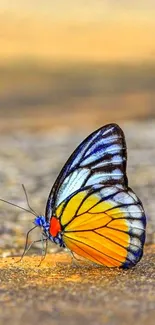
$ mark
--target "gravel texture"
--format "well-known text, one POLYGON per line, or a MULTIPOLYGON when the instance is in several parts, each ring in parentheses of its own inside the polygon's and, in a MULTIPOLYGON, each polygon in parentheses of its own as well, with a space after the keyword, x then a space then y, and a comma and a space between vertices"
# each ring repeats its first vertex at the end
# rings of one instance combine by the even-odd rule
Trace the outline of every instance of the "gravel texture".
MULTIPOLYGON (((65 161, 75 148, 92 130, 80 130, 75 134, 72 128, 65 127, 61 128, 55 128, 49 132, 35 133, 18 130, 0 134, 0 178, 1 184, 0 197, 25 207, 27 207, 21 184, 24 183, 26 187, 32 207, 37 210, 39 214, 44 213, 47 197, 54 181, 65 161)), ((147 243, 155 243, 155 218, 154 214, 155 208, 155 140, 155 121, 135 122, 124 122, 119 124, 125 132, 128 149, 128 172, 129 184, 135 191, 142 201, 148 218, 147 237, 147 243)), ((24 245, 25 235, 28 230, 32 227, 33 217, 34 216, 1 202, 0 203, 0 252, 1 256, 21 254, 24 245)), ((40 234, 38 229, 32 235, 31 239, 36 239, 40 234)), ((60 250, 56 246, 50 245, 49 251, 53 251, 60 250)), ((39 248, 36 244, 31 252, 37 251, 39 253, 39 248)))

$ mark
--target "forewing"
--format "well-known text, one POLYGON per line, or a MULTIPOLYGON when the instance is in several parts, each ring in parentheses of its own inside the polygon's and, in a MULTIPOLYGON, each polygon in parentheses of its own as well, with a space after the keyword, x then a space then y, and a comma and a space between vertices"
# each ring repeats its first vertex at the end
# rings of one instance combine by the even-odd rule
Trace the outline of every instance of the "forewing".
POLYGON ((94 186, 94 184, 111 185, 117 185, 127 188, 126 163, 126 147, 125 138, 123 132, 119 126, 115 124, 109 124, 99 129, 90 135, 78 146, 66 163, 60 173, 52 189, 47 202, 46 211, 46 220, 49 220, 55 212, 55 210, 63 201, 72 196, 72 194, 83 188, 94 186))
POLYGON ((143 247, 145 240, 145 234, 146 220, 144 210, 142 204, 135 194, 131 189, 125 190, 115 186, 109 187, 98 187, 98 189, 87 189, 79 192, 66 202, 61 203, 56 211, 57 213, 57 217, 60 218, 63 229, 63 240, 67 247, 76 253, 94 262, 108 266, 120 266, 128 268, 135 265, 141 258, 143 253, 143 247))

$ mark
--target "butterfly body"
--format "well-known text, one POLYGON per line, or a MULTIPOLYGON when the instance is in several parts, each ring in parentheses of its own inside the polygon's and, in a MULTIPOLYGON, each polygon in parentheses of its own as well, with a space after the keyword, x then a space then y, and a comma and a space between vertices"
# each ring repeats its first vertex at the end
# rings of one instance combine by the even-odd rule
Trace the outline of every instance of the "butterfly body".
POLYGON ((72 251, 96 263, 105 265, 109 267, 121 267, 128 268, 134 266, 142 257, 145 238, 146 219, 143 207, 141 202, 134 192, 128 186, 128 180, 126 174, 126 163, 127 159, 125 138, 123 132, 117 124, 110 124, 101 128, 93 133, 81 143, 68 160, 59 175, 50 193, 47 203, 45 215, 36 217, 35 224, 43 229, 44 236, 62 247, 67 247, 72 251))
POLYGON ((50 223, 46 221, 45 216, 37 216, 34 220, 34 224, 38 227, 42 228, 44 238, 49 240, 57 244, 61 247, 66 247, 62 239, 61 228, 61 226, 57 218, 53 217, 51 219, 51 226, 50 223))

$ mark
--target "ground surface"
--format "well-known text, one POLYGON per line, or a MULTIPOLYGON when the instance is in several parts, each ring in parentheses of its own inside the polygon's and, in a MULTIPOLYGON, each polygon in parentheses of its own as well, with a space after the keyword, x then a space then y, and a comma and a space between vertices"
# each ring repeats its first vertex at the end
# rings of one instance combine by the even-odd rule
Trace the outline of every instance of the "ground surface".
POLYGON ((40 260, 38 257, 25 257, 23 261, 19 263, 15 263, 19 258, 8 258, 0 260, 0 321, 1 325, 6 324, 16 325, 21 324, 25 325, 30 324, 36 325, 47 324, 80 324, 82 325, 87 323, 91 324, 122 324, 126 325, 135 323, 138 325, 153 325, 155 317, 155 274, 154 270, 155 258, 155 246, 151 246, 146 248, 144 257, 136 267, 130 270, 110 269, 98 266, 85 261, 72 261, 71 257, 65 253, 61 253, 47 256, 45 260, 40 267, 37 266, 40 260))
MULTIPOLYGON (((155 135, 154 120, 142 122, 135 121, 119 123, 125 132, 128 148, 128 171, 129 183, 144 204, 148 221, 146 247, 144 257, 135 268, 127 271, 103 268, 86 262, 80 262, 74 261, 64 252, 55 253, 59 251, 56 245, 49 245, 49 255, 38 269, 39 257, 25 257, 22 263, 14 263, 18 258, 13 256, 21 255, 23 250, 26 232, 32 227, 33 215, 28 214, 1 202, 0 207, 0 266, 0 324, 23 325, 31 324, 35 325, 62 324, 93 324, 126 325, 135 323, 141 325, 154 325, 155 313, 155 246, 151 245, 155 243, 155 219, 154 215, 155 207, 155 150, 154 143, 155 135)), ((27 207, 21 184, 24 183, 27 189, 32 207, 40 213, 44 213, 47 197, 53 183, 61 168, 78 143, 93 130, 87 127, 75 132, 72 128, 66 126, 37 133, 12 128, 9 133, 0 133, 0 178, 1 184, 0 197, 6 199, 22 206, 27 207)), ((40 232, 36 230, 31 234, 31 241, 40 238, 40 232)), ((40 255, 40 248, 35 244, 30 254, 40 255)))

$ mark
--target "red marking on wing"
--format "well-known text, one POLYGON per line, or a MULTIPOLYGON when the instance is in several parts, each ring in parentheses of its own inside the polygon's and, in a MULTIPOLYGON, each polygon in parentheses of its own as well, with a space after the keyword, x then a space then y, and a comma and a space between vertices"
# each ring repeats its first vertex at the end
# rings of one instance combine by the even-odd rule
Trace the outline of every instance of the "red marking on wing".
POLYGON ((50 223, 50 227, 49 231, 52 236, 55 237, 56 237, 59 231, 61 231, 61 226, 59 220, 55 217, 51 217, 50 223))

